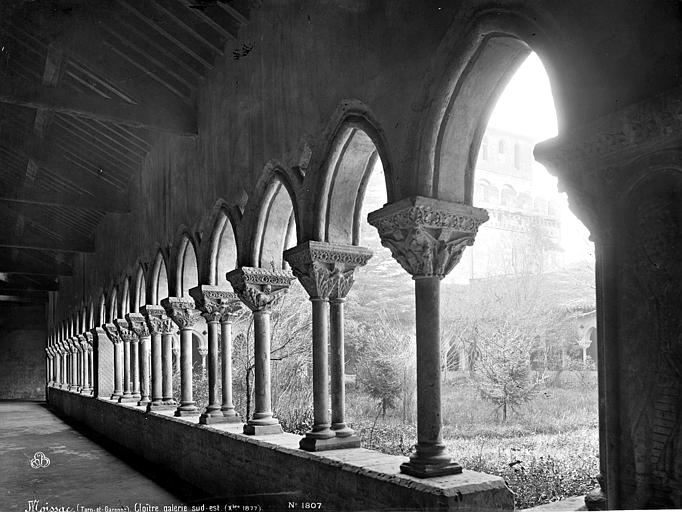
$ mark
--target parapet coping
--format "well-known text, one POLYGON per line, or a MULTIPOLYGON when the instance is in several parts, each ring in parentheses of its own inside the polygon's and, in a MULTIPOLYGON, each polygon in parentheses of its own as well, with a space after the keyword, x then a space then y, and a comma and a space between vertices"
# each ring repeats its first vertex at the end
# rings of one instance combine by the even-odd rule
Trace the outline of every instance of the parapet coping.
POLYGON ((384 454, 364 448, 352 448, 314 452, 309 452, 298 448, 299 442, 303 436, 287 433, 259 436, 242 434, 243 423, 203 425, 199 423, 199 417, 174 417, 174 411, 154 411, 146 412, 146 408, 132 403, 119 403, 107 398, 82 396, 83 399, 95 399, 101 402, 133 411, 145 415, 180 424, 188 428, 194 428, 267 449, 285 453, 291 456, 338 468, 347 471, 422 492, 448 497, 455 497, 493 490, 506 488, 506 483, 502 477, 464 469, 460 474, 421 479, 400 473, 400 465, 408 460, 408 457, 384 454))

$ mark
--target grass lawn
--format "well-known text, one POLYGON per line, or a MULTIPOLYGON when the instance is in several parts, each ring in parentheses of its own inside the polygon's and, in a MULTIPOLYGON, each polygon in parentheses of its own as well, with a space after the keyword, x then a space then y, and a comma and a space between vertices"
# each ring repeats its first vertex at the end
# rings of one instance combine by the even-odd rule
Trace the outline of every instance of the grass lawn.
MULTIPOLYGON (((531 401, 512 413, 507 422, 502 423, 493 406, 479 398, 476 391, 464 377, 445 384, 443 392, 443 409, 444 439, 454 459, 468 469, 502 476, 515 494, 516 507, 522 509, 586 493, 597 485, 594 477, 598 472, 598 420, 595 376, 591 374, 573 378, 562 387, 548 387, 540 391, 531 401)), ((384 418, 377 417, 377 407, 368 397, 351 390, 347 399, 349 420, 362 437, 363 446, 387 453, 408 455, 412 446, 416 443, 416 429, 413 410, 394 410, 384 418)))

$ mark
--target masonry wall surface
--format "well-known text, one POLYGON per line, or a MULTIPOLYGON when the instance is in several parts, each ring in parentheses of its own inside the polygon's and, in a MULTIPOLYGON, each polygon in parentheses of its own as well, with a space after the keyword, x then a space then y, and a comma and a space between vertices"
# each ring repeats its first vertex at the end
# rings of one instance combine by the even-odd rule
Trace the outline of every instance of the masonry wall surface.
POLYGON ((0 306, 0 350, 2 354, 0 358, 0 399, 44 400, 45 396, 46 374, 46 356, 44 350, 46 339, 45 309, 40 306, 5 303, 0 306))
POLYGON ((300 437, 292 434, 256 437, 211 427, 166 415, 145 412, 132 406, 82 396, 64 390, 49 388, 48 402, 68 416, 84 424, 151 462, 162 465, 187 481, 218 497, 232 497, 248 494, 287 493, 298 492, 311 502, 322 503, 325 510, 513 510, 513 496, 501 478, 470 471, 459 475, 421 480, 400 474, 398 465, 407 458, 386 455, 363 449, 335 450, 323 454, 306 452, 296 448, 300 437))

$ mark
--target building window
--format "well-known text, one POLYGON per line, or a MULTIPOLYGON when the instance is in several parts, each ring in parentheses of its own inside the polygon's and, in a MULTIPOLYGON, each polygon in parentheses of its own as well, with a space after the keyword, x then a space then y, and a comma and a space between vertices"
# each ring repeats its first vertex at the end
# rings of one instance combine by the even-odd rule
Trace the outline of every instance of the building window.
POLYGON ((488 139, 484 137, 482 142, 481 151, 481 158, 484 160, 488 160, 488 139))
POLYGON ((505 144, 504 140, 500 140, 498 144, 498 152, 499 154, 503 154, 505 151, 505 144))

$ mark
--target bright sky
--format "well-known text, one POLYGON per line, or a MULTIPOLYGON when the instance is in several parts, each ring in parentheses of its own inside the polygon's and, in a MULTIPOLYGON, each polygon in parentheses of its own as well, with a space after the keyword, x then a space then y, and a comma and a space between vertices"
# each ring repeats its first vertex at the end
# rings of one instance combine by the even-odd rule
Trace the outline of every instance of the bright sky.
MULTIPOLYGON (((501 95, 489 121, 491 126, 531 137, 535 143, 557 136, 556 114, 548 77, 542 63, 535 53, 532 53, 521 66, 501 95)), ((534 189, 540 194, 550 199, 555 199, 561 207, 562 223, 562 241, 566 263, 593 258, 594 252, 593 244, 588 240, 589 233, 580 221, 569 210, 565 193, 559 194, 557 190, 557 180, 540 164, 535 162, 533 168, 534 189)))

